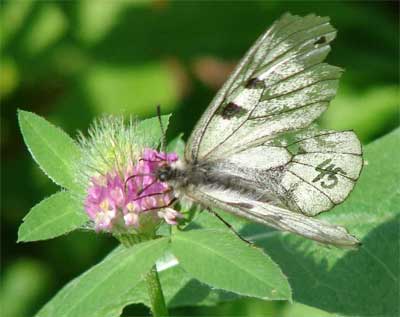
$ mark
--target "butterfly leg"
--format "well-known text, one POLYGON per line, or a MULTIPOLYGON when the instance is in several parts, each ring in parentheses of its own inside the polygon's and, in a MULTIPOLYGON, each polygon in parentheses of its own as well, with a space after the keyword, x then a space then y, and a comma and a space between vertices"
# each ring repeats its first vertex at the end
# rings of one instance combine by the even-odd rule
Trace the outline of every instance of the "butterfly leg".
POLYGON ((249 241, 241 236, 233 227, 232 225, 231 225, 225 220, 217 213, 211 209, 209 208, 207 208, 208 211, 216 217, 224 224, 240 239, 246 243, 252 246, 255 245, 250 241, 249 241))

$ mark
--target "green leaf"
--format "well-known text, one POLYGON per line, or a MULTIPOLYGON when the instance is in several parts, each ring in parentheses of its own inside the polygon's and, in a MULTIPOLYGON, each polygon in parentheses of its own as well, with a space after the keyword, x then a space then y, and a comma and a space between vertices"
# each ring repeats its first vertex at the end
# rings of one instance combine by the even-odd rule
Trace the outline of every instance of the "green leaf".
POLYGON ((144 277, 154 264, 158 258, 162 256, 168 245, 168 239, 162 238, 138 244, 130 248, 119 247, 101 262, 70 282, 49 302, 37 313, 37 317, 51 317, 55 316, 72 317, 81 316, 90 317, 119 316, 129 297, 128 295, 144 277))
POLYGON ((241 232, 253 232, 256 243, 264 248, 273 260, 277 262, 288 277, 293 290, 294 300, 311 306, 342 315, 396 316, 400 314, 398 303, 399 294, 400 258, 399 252, 400 248, 400 189, 399 185, 400 173, 400 129, 397 130, 367 146, 365 152, 366 166, 354 191, 346 202, 320 217, 330 222, 344 226, 352 233, 362 240, 362 246, 356 251, 343 250, 325 247, 291 234, 283 234, 277 231, 264 230, 265 234, 254 234, 255 231, 261 232, 261 226, 252 224, 244 228, 241 232))
POLYGON ((78 228, 88 221, 86 214, 82 208, 82 204, 78 203, 71 195, 69 192, 59 192, 45 199, 31 209, 31 210, 24 218, 18 232, 18 242, 23 242, 50 239, 69 232, 78 228))
POLYGON ((181 133, 169 143, 167 147, 167 152, 173 152, 177 153, 179 157, 183 158, 184 156, 185 143, 183 139, 183 133, 181 133))
MULTIPOLYGON (((215 305, 222 301, 228 301, 240 298, 237 294, 217 289, 213 289, 206 284, 200 282, 183 270, 180 265, 173 263, 171 267, 166 268, 164 267, 172 264, 167 262, 170 260, 165 258, 166 262, 160 260, 159 273, 160 280, 162 287, 164 296, 168 307, 170 308, 188 306, 210 306, 215 305)), ((127 297, 127 301, 131 304, 142 303, 149 307, 150 305, 149 299, 146 292, 146 285, 143 279, 127 297)))
POLYGON ((222 301, 231 301, 239 298, 240 296, 234 293, 218 289, 212 288, 206 284, 202 283, 195 279, 189 274, 182 269, 180 265, 178 265, 168 270, 160 272, 160 277, 168 307, 199 306, 212 306, 217 304, 222 301))
MULTIPOLYGON (((138 124, 136 133, 137 133, 141 136, 137 139, 141 139, 144 145, 150 148, 156 148, 162 140, 162 134, 160 125, 158 117, 151 117, 153 118, 146 119, 139 122, 138 124)), ((166 115, 162 115, 161 117, 163 128, 167 131, 171 114, 166 115)))
POLYGON ((241 241, 231 233, 209 229, 207 230, 195 230, 179 232, 172 236, 172 250, 174 254, 178 259, 183 269, 195 278, 213 287, 237 293, 243 295, 256 297, 266 299, 291 299, 291 294, 289 284, 277 265, 265 254, 261 250, 246 244, 241 241))
POLYGON ((319 309, 302 304, 298 303, 294 303, 290 305, 286 305, 286 306, 281 313, 280 317, 296 317, 300 316, 315 317, 338 317, 338 315, 329 313, 319 309))
POLYGON ((30 112, 19 110, 18 117, 21 130, 24 140, 33 158, 49 178, 59 185, 69 189, 73 189, 77 186, 74 181, 73 164, 79 157, 79 148, 69 136, 64 132, 39 116, 30 112))

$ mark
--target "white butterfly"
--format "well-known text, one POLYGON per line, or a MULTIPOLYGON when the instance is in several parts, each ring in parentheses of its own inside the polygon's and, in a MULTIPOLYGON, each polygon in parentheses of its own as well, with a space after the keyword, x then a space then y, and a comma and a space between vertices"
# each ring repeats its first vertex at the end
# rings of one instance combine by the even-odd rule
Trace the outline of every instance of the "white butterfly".
POLYGON ((311 217, 330 209, 347 198, 359 176, 363 164, 361 144, 352 131, 339 132, 318 130, 310 126, 327 108, 329 103, 335 96, 342 69, 322 62, 330 50, 329 43, 335 38, 336 32, 329 22, 329 18, 312 15, 302 17, 285 14, 266 31, 248 51, 198 122, 186 146, 184 159, 157 172, 159 179, 168 182, 183 197, 211 208, 218 208, 242 217, 327 244, 352 247, 358 244, 358 240, 341 227, 311 217))

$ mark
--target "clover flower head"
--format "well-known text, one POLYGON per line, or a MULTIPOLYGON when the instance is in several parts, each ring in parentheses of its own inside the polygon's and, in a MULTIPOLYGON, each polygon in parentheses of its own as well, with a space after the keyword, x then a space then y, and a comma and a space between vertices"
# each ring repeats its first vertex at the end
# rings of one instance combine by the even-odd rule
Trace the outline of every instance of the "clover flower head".
POLYGON ((79 171, 84 176, 84 209, 94 225, 95 231, 116 232, 142 232, 148 224, 154 227, 163 219, 169 224, 177 224, 177 219, 183 217, 181 213, 170 208, 175 200, 173 190, 167 183, 159 181, 155 176, 157 169, 166 164, 170 165, 178 160, 178 156, 174 153, 164 153, 143 146, 140 141, 140 131, 136 131, 136 125, 132 121, 126 126, 121 118, 106 118, 95 123, 94 127, 89 132, 89 138, 82 137, 80 142, 83 154, 84 163, 79 171))

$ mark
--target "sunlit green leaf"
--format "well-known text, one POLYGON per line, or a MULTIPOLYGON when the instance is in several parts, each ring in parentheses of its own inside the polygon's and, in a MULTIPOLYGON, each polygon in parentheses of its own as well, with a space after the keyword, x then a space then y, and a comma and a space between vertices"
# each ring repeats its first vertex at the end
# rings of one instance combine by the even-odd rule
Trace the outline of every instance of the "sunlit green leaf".
MULTIPOLYGON (((215 305, 222 301, 228 301, 240 298, 237 294, 218 289, 213 288, 195 279, 189 274, 182 269, 180 265, 175 265, 168 268, 162 268, 159 274, 164 296, 168 307, 199 306, 210 306, 215 305)), ((146 292, 146 285, 144 281, 141 281, 126 297, 126 302, 131 304, 140 303, 150 306, 149 299, 146 292)))
POLYGON ((231 233, 223 231, 213 230, 194 230, 180 232, 172 236, 172 251, 177 258, 183 269, 195 278, 213 287, 233 292, 244 295, 257 297, 267 299, 291 299, 291 294, 289 284, 277 265, 264 253, 260 250, 250 245, 246 245, 231 233))
POLYGON ((183 138, 183 133, 181 133, 168 144, 167 151, 170 152, 174 152, 178 154, 178 156, 182 158, 184 155, 185 142, 183 141, 182 136, 183 138))
POLYGON ((65 234, 73 230, 78 228, 88 221, 88 217, 84 211, 81 204, 74 199, 69 192, 59 192, 47 198, 32 208, 28 214, 24 218, 18 232, 18 241, 23 242, 50 239, 60 235, 65 234))
POLYGON ((297 317, 301 316, 312 317, 339 317, 335 314, 332 314, 319 309, 302 304, 298 303, 293 303, 291 304, 286 306, 286 307, 283 311, 281 317, 297 317))
POLYGON ((156 260, 162 256, 168 244, 168 240, 164 238, 138 244, 128 249, 121 247, 117 249, 108 256, 101 262, 70 282, 49 302, 37 313, 36 317, 52 317, 56 316, 71 317, 81 316, 90 317, 119 316, 123 308, 126 304, 126 294, 132 291, 154 264, 156 260))
POLYGON ((29 112, 20 110, 18 114, 19 123, 24 140, 32 156, 44 172, 56 183, 61 186, 71 189, 76 188, 73 172, 73 164, 79 157, 79 148, 67 134, 44 119, 37 115, 29 112))

